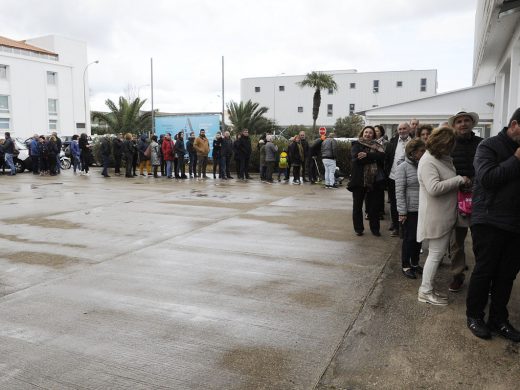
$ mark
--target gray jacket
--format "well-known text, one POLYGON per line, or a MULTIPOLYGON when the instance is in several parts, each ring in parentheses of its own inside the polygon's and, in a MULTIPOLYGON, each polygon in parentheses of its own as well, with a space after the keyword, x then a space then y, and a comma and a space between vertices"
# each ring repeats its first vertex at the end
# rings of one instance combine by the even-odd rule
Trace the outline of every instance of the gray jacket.
POLYGON ((337 151, 336 153, 337 146, 337 142, 335 139, 331 138, 327 138, 322 142, 321 147, 321 155, 322 159, 336 159, 337 157, 337 151))
POLYGON ((267 142, 265 146, 265 161, 268 162, 275 162, 277 157, 278 147, 271 142, 267 142))
POLYGON ((418 212, 419 206, 419 184, 417 171, 418 167, 415 163, 407 158, 406 157, 404 162, 397 166, 396 173, 395 187, 398 215, 405 215, 409 212, 418 212))

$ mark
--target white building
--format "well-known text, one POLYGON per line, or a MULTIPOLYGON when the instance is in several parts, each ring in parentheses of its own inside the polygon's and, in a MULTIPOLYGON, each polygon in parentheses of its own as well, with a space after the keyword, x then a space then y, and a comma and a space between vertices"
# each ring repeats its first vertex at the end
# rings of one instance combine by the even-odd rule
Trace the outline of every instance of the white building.
POLYGON ((485 83, 495 83, 494 110, 492 135, 496 134, 507 124, 509 119, 516 108, 520 107, 520 0, 479 0, 477 5, 475 25, 475 38, 473 76, 473 85, 479 85, 485 83))
POLYGON ((485 136, 495 135, 507 124, 512 114, 520 105, 520 0, 478 0, 475 21, 475 39, 473 64, 473 87, 440 94, 430 98, 406 102, 395 105, 374 108, 360 111, 368 124, 382 124, 395 129, 399 122, 407 121, 414 117, 425 123, 437 124, 444 121, 450 116, 461 110, 478 112, 480 120, 475 130, 485 136))
MULTIPOLYGON (((328 71, 323 72, 332 75, 338 86, 338 90, 334 92, 325 90, 321 92, 321 104, 317 124, 321 126, 333 126, 337 118, 347 116, 352 113, 374 107, 389 105, 404 101, 435 95, 437 88, 437 70, 418 70, 375 72, 358 72, 354 69, 344 71, 328 71)), ((312 126, 312 110, 314 89, 310 88, 302 88, 296 84, 303 80, 305 75, 282 76, 247 78, 241 80, 241 101, 250 100, 270 109, 266 116, 276 121, 280 126, 299 125, 312 126)))
POLYGON ((88 87, 84 93, 84 85, 88 85, 88 80, 83 78, 87 62, 87 50, 86 43, 62 37, 52 35, 21 41, 16 41, 0 36, 0 137, 6 131, 10 131, 12 136, 26 138, 36 133, 45 135, 55 130, 58 134, 69 135, 85 131, 90 132, 90 118, 84 114, 90 112, 88 87))

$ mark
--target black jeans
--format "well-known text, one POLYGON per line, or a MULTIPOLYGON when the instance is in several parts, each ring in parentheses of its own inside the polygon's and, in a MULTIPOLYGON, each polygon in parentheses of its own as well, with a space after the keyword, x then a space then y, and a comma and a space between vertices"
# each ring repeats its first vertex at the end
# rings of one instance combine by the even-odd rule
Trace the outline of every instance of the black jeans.
POLYGON ((177 157, 177 164, 175 167, 175 177, 184 177, 186 176, 185 171, 185 164, 184 155, 177 157))
POLYGON ((126 177, 132 177, 133 160, 133 156, 131 155, 126 155, 125 174, 126 177))
POLYGON ((365 197, 367 200, 368 213, 370 230, 373 232, 379 232, 380 228, 379 211, 378 205, 376 201, 378 194, 381 189, 375 188, 369 191, 364 187, 360 187, 353 189, 353 214, 352 212, 354 230, 359 233, 364 232, 363 213, 362 208, 365 197))
POLYGON ((40 156, 31 156, 31 158, 32 170, 33 174, 39 174, 40 170, 40 156))
POLYGON ((293 172, 293 181, 299 181, 300 179, 300 165, 294 165, 292 166, 293 172))
POLYGON ((520 241, 520 233, 512 233, 491 225, 479 224, 471 227, 472 238, 476 264, 471 276, 466 301, 467 309, 466 313, 468 317, 484 319, 484 312, 488 299, 489 292, 491 292, 491 301, 489 309, 489 320, 499 323, 506 321, 508 317, 507 305, 509 301, 514 281, 520 269, 520 253, 517 246, 520 241))
POLYGON ((240 172, 239 177, 242 179, 248 179, 250 178, 249 173, 249 160, 250 160, 249 156, 247 157, 240 157, 240 172))
POLYGON ((116 174, 120 174, 120 170, 121 164, 122 155, 118 154, 115 154, 114 157, 114 163, 115 161, 114 169, 115 167, 114 171, 116 174))
POLYGON ((190 176, 192 175, 196 177, 197 175, 196 169, 197 165, 197 154, 193 152, 194 153, 189 153, 189 172, 190 176))
POLYGON ((407 218, 402 226, 403 231, 402 254, 401 256, 402 260, 402 268, 408 268, 418 266, 419 262, 420 253, 421 247, 421 243, 416 242, 416 237, 418 218, 418 212, 408 212, 407 218))
POLYGON ((218 169, 219 173, 219 175, 222 179, 222 175, 220 174, 221 168, 221 159, 220 154, 219 154, 212 156, 212 163, 213 167, 212 172, 213 170, 213 176, 216 177, 217 171, 218 169))
POLYGON ((395 180, 388 178, 387 183, 388 187, 388 191, 390 203, 390 209, 392 225, 397 232, 399 228, 398 216, 396 199, 395 184, 395 180))

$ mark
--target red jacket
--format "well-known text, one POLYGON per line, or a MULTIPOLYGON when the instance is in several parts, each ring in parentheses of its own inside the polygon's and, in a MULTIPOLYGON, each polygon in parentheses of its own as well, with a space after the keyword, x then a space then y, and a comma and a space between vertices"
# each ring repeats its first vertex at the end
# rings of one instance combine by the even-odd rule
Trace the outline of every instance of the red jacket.
POLYGON ((168 140, 164 139, 162 145, 162 151, 163 157, 165 161, 172 161, 174 160, 174 156, 175 146, 172 140, 168 140))

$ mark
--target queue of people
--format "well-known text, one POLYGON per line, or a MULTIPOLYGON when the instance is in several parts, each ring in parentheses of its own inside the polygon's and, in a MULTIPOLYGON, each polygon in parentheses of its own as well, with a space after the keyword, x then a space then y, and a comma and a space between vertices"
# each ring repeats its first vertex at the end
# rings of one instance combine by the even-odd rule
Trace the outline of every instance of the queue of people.
POLYGON ((475 264, 469 283, 466 304, 467 326, 475 336, 489 340, 494 333, 516 342, 520 342, 520 332, 509 323, 508 305, 514 280, 520 269, 520 257, 515 247, 520 237, 520 184, 520 109, 517 109, 504 129, 496 136, 483 140, 472 131, 479 119, 475 112, 459 112, 434 129, 428 126, 420 126, 417 120, 413 128, 407 123, 399 124, 396 136, 386 143, 382 137, 384 129, 367 125, 352 144, 352 178, 347 188, 353 193, 353 225, 357 236, 363 235, 363 203, 373 236, 380 236, 380 222, 384 207, 384 188, 389 192, 392 236, 399 236, 403 239, 401 249, 401 264, 404 277, 412 279, 422 278, 418 293, 418 301, 438 306, 447 306, 449 297, 433 287, 438 267, 444 259, 450 259, 452 279, 448 287, 450 292, 460 292, 465 280, 466 263, 465 244, 467 233, 471 231, 475 264), (427 243, 428 254, 423 266, 419 265, 422 246, 427 243), (485 310, 489 300, 489 315, 485 322, 485 310))

